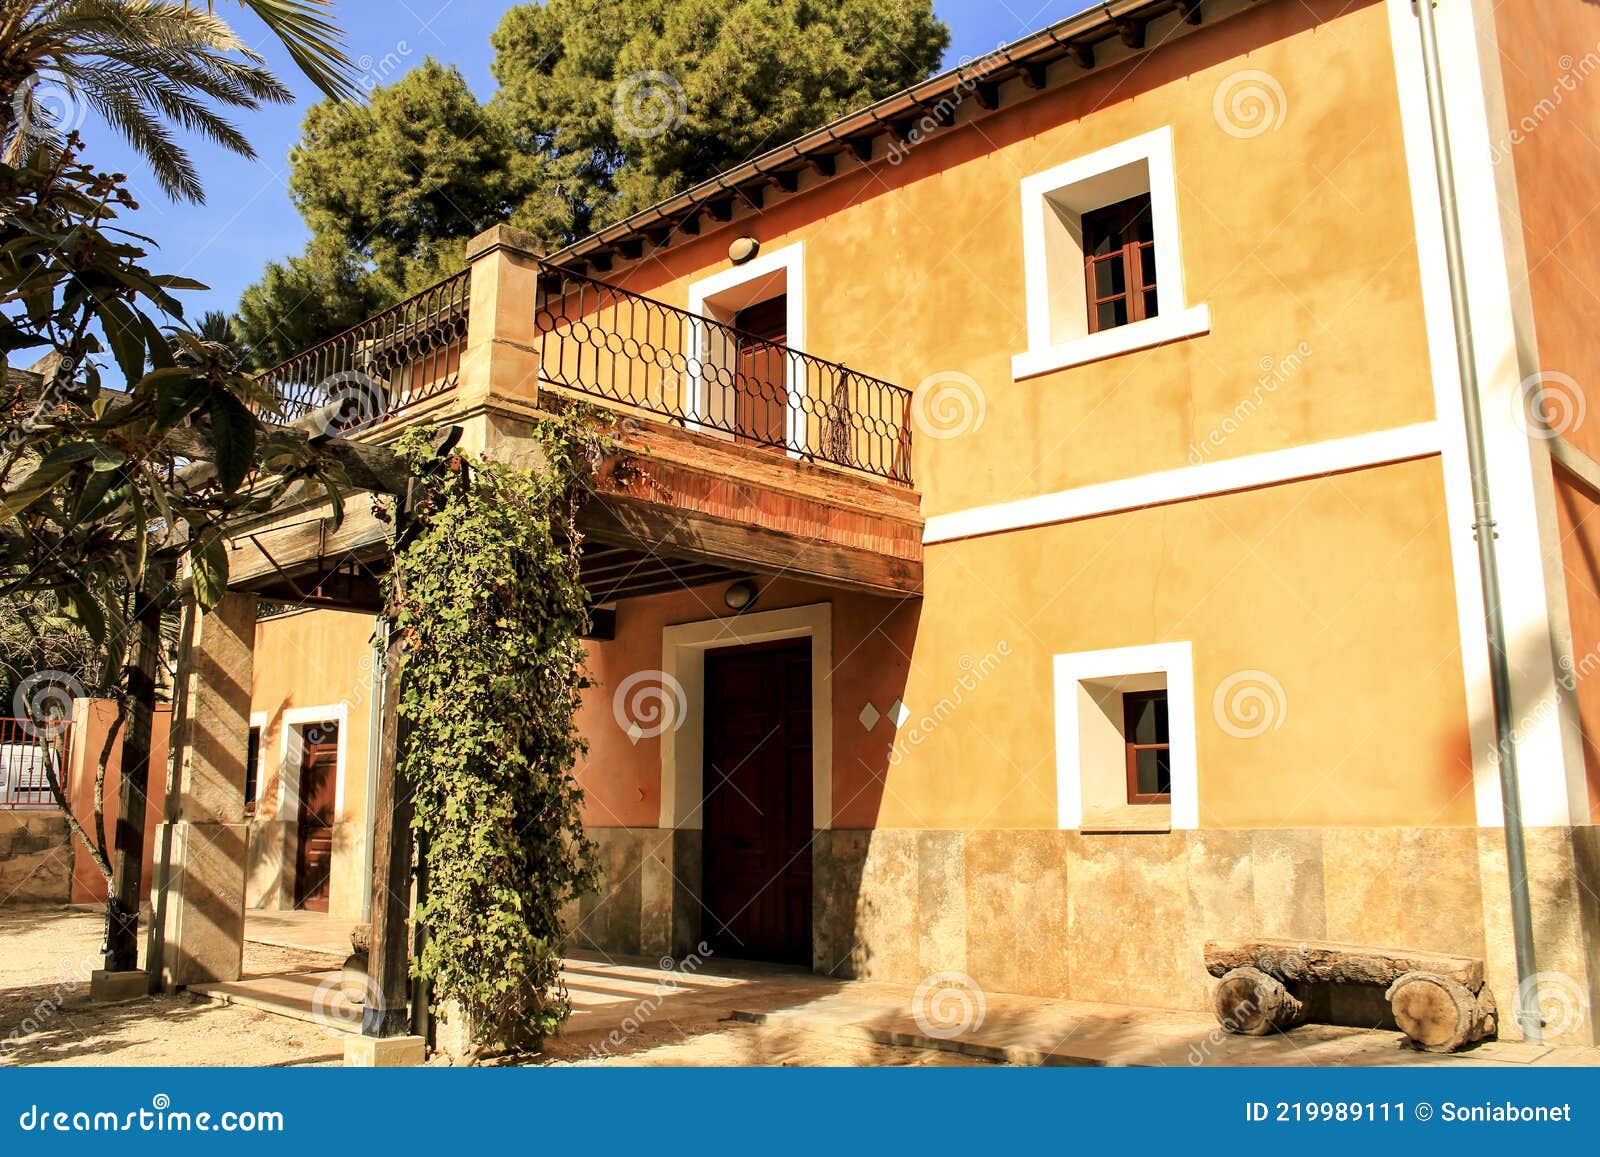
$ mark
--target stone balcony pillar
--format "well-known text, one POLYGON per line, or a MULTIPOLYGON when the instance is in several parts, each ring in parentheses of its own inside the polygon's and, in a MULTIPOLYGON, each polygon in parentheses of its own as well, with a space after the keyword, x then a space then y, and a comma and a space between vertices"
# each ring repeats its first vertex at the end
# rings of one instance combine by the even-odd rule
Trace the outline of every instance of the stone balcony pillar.
POLYGON ((169 990, 193 983, 236 980, 241 972, 247 844, 244 799, 257 602, 254 594, 230 592, 211 613, 189 608, 179 657, 171 731, 165 814, 157 836, 147 960, 153 986, 169 990))
POLYGON ((466 253, 471 275, 467 335, 459 371, 455 405, 463 427, 462 448, 470 453, 495 452, 515 431, 501 429, 506 411, 531 411, 537 402, 540 359, 536 322, 537 290, 542 250, 536 238, 524 231, 502 223, 476 236, 468 244, 466 253))

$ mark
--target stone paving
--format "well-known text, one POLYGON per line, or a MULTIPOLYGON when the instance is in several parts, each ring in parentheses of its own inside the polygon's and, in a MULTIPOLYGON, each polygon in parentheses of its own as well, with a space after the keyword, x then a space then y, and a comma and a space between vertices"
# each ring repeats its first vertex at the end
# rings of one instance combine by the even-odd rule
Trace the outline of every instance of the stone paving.
MULTIPOLYGON (((1015 996, 959 987, 920 996, 913 986, 825 977, 801 969, 719 960, 662 969, 657 961, 573 954, 563 971, 574 1009, 566 1031, 536 1054, 505 1059, 515 1064, 719 1065, 824 1065, 1303 1066, 1374 1065, 1509 1066, 1600 1065, 1600 1050, 1491 1041, 1457 1055, 1440 1057, 1412 1051, 1398 1032, 1311 1025, 1261 1039, 1225 1035, 1210 1017, 1199 1013, 1015 996)), ((139 1064, 338 1063, 341 1037, 359 1023, 358 1011, 337 996, 338 960, 348 949, 349 923, 304 913, 251 913, 247 926, 247 979, 198 992, 106 1008, 87 1005, 85 994, 69 983, 98 942, 100 918, 81 909, 54 908, 0 916, 0 940, 24 953, 0 964, 0 1010, 38 1019, 37 1006, 49 996, 61 1009, 7 1050, 0 1063, 139 1064)))

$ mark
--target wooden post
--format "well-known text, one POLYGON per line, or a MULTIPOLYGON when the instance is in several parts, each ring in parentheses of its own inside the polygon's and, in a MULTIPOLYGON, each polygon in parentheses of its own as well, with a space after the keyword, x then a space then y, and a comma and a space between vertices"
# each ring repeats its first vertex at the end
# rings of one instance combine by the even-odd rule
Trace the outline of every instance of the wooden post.
POLYGON ((107 904, 106 971, 121 972, 137 970, 139 913, 141 897, 143 851, 162 614, 167 603, 175 568, 171 559, 162 557, 150 560, 136 595, 134 617, 137 633, 134 655, 128 674, 130 712, 122 749, 118 815, 115 829, 113 878, 107 904))
MULTIPOLYGON (((410 913, 413 803, 410 787, 398 775, 397 758, 401 745, 399 705, 401 674, 404 660, 402 642, 392 614, 386 628, 378 773, 375 797, 371 802, 374 817, 373 836, 374 846, 369 964, 369 995, 363 1011, 362 1034, 373 1037, 405 1036, 411 1027, 407 1006, 410 954, 410 939, 407 926, 410 913)), ((395 502, 396 531, 402 535, 407 524, 408 494, 395 502)))

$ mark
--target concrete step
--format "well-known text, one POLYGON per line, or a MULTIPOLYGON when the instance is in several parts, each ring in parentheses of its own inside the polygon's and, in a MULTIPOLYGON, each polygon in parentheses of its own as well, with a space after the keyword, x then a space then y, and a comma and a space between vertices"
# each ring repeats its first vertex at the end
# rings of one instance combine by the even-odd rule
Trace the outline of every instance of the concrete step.
POLYGON ((238 981, 192 985, 187 990, 215 1002, 235 1005, 318 1025, 336 1033, 359 1034, 362 1008, 344 998, 341 987, 341 971, 332 970, 245 978, 238 981))

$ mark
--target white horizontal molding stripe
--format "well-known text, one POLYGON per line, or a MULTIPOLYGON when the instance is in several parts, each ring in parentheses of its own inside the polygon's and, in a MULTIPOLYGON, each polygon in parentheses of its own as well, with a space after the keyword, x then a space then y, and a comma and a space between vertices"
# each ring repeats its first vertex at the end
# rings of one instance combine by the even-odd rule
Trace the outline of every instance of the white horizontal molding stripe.
POLYGON ((1247 489, 1290 482, 1350 470, 1409 460, 1441 452, 1439 424, 1427 422, 1128 478, 930 517, 925 524, 924 543, 931 544, 1051 524, 1247 489))

